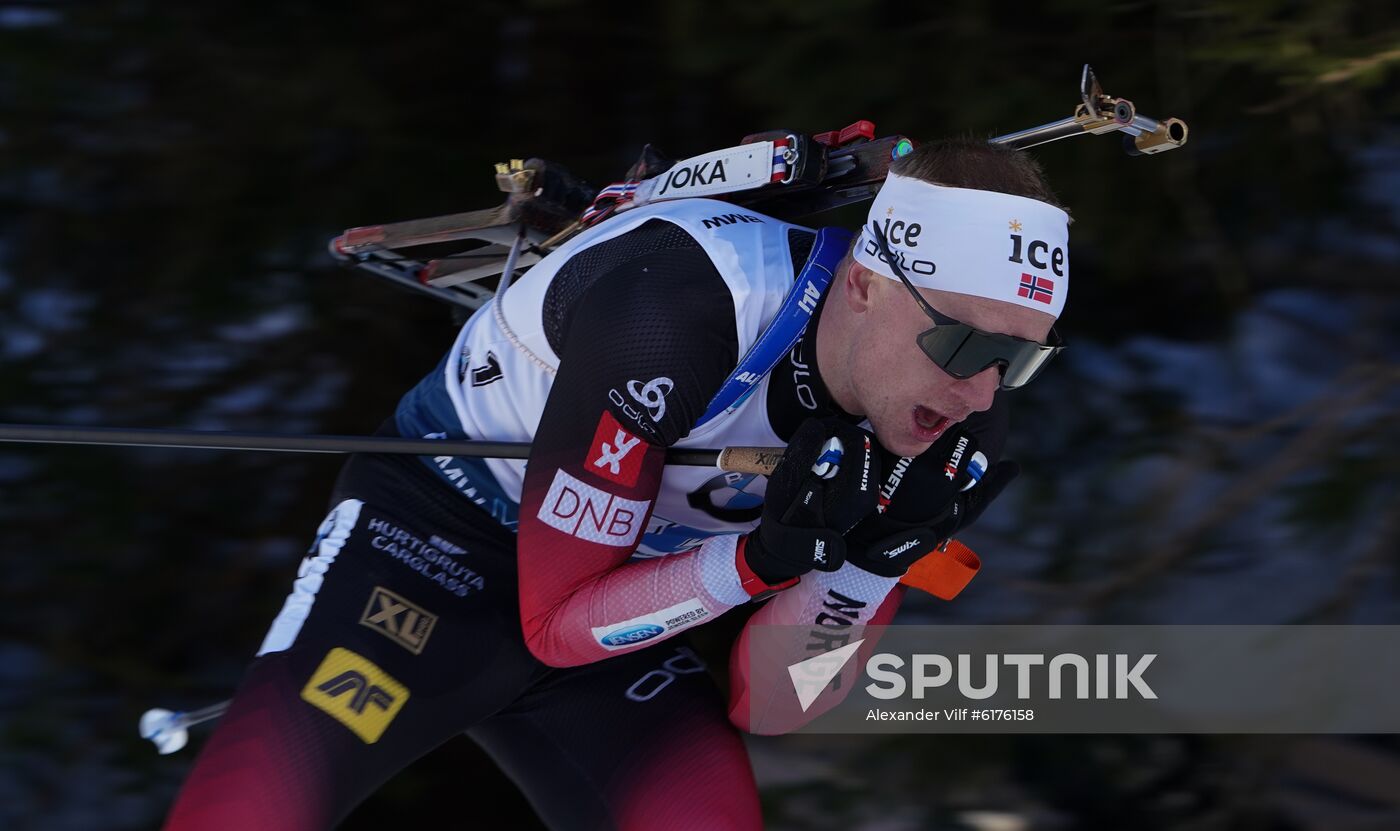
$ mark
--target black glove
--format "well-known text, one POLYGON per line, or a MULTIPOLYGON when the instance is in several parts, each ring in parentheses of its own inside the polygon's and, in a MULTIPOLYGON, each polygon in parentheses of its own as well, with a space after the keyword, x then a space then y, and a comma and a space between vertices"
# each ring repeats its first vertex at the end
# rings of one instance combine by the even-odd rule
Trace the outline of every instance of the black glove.
POLYGON ((979 451, 978 435, 962 427, 955 427, 919 457, 897 459, 888 464, 890 472, 882 483, 879 510, 862 521, 847 536, 847 561, 871 573, 898 578, 914 563, 962 530, 970 526, 1021 470, 1017 463, 1004 460, 988 467, 987 457, 979 451))
POLYGON ((813 570, 836 571, 845 561, 847 550, 843 537, 858 521, 875 510, 880 471, 874 438, 867 431, 836 418, 808 419, 802 424, 791 440, 768 482, 760 526, 748 535, 743 556, 750 570, 767 584, 776 584, 813 570))

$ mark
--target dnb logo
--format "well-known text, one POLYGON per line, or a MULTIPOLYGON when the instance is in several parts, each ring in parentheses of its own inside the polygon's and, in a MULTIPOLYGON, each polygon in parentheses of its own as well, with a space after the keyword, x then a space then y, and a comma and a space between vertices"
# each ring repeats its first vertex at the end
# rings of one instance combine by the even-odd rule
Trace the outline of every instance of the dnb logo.
POLYGON ((761 516, 767 479, 757 474, 727 472, 711 479, 687 495, 687 501, 690 507, 720 521, 740 523, 757 521, 761 516))
POLYGON ((353 732, 367 744, 376 743, 410 696, 408 689, 369 660, 347 649, 336 647, 329 652, 301 692, 303 700, 326 713, 353 732))

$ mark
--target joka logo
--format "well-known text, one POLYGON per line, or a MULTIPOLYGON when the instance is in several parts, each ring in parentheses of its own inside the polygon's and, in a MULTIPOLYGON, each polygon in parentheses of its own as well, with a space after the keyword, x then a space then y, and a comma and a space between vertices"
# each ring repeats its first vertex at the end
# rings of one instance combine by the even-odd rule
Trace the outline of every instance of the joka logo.
POLYGON ((436 616, 404 598, 380 586, 376 585, 359 622, 384 635, 415 654, 420 654, 426 643, 437 620, 436 616))
POLYGON ((479 387, 487 385, 501 379, 503 375, 497 356, 492 352, 487 351, 486 365, 471 369, 472 380, 470 386, 479 387))
POLYGON ((600 419, 588 455, 588 470, 606 479, 628 487, 636 485, 645 454, 644 450, 632 452, 641 442, 640 438, 626 431, 612 414, 605 410, 600 419))
POLYGON ((627 387, 628 392, 634 400, 648 408, 649 414, 654 422, 660 422, 664 417, 666 410, 665 397, 673 389, 674 383, 669 377, 659 377, 647 382, 644 386, 634 380, 629 380, 627 387))
POLYGON ((301 692, 301 699, 329 715, 353 732, 369 745, 377 742, 409 698, 410 690, 367 659, 348 649, 336 647, 329 652, 301 692))
POLYGON ((724 159, 711 162, 707 161, 675 168, 669 171, 657 195, 663 195, 671 190, 693 186, 707 185, 717 182, 727 182, 724 159))

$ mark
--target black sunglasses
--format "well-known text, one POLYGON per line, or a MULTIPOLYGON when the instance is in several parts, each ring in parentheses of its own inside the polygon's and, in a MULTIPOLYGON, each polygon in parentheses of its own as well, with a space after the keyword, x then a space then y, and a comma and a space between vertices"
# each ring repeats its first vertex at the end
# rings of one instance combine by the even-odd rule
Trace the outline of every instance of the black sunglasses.
POLYGON ((1050 360, 1066 347, 1052 326, 1046 344, 998 333, 984 332, 940 313, 931 306, 907 277, 889 247, 884 234, 877 223, 870 223, 870 228, 878 244, 882 257, 935 326, 918 335, 917 342, 921 349, 935 364, 954 377, 961 379, 971 378, 994 364, 1000 367, 1000 387, 1004 389, 1019 388, 1035 378, 1050 360))

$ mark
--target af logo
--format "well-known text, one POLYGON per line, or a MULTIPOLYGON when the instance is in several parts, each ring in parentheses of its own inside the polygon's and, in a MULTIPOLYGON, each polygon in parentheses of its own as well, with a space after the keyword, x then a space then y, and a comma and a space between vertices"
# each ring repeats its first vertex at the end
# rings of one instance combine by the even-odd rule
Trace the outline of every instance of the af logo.
POLYGON ((414 654, 421 653, 437 620, 437 616, 397 594, 380 586, 376 586, 360 619, 360 623, 382 634, 414 654))
POLYGON ((334 718, 368 744, 376 743, 410 697, 408 689, 369 660, 348 649, 337 647, 330 650, 301 692, 303 700, 334 718))
POLYGON ((687 501, 690 507, 720 521, 739 523, 757 521, 761 516, 767 479, 756 474, 727 472, 709 480, 687 495, 687 501))

